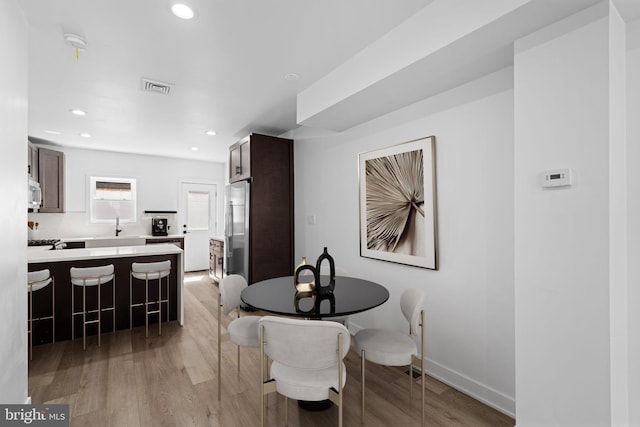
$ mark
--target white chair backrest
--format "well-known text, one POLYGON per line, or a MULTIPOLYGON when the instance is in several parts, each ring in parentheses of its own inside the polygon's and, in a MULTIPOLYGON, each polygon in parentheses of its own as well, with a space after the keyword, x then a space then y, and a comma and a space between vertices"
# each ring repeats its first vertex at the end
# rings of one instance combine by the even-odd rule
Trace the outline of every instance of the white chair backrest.
POLYGON ((410 325, 410 331, 411 335, 418 335, 420 324, 420 313, 423 308, 426 297, 423 291, 411 288, 410 288, 405 290, 401 296, 400 304, 402 313, 409 323, 410 325))
POLYGON ((248 286, 246 281, 242 275, 230 275, 223 278, 219 283, 219 287, 221 299, 220 303, 222 306, 224 314, 227 315, 233 310, 239 306, 241 301, 240 297, 242 290, 248 286))
POLYGON ((259 328, 264 327, 265 354, 273 360, 288 366, 305 369, 323 369, 335 366, 345 357, 349 350, 351 340, 349 332, 346 327, 340 323, 329 321, 293 319, 270 316, 260 318, 259 328), (338 359, 338 338, 342 333, 342 353, 338 359))
POLYGON ((169 275, 171 268, 171 263, 170 259, 165 261, 155 262, 140 263, 136 262, 132 263, 132 270, 134 277, 143 279, 146 278, 153 279, 157 279, 159 275, 161 277, 165 277, 169 275))
POLYGON ((30 283, 33 292, 41 289, 48 285, 51 281, 50 272, 47 268, 39 271, 28 272, 27 278, 29 286, 30 283))
POLYGON ((112 280, 114 276, 114 266, 112 264, 104 266, 88 267, 80 268, 71 266, 70 271, 71 280, 72 284, 79 286, 94 286, 100 284, 106 283, 112 280))

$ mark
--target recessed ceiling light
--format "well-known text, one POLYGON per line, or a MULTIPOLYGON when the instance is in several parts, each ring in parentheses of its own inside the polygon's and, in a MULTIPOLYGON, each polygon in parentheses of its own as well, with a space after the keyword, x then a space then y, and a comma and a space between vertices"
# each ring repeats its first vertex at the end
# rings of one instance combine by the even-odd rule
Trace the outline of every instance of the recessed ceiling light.
POLYGON ((84 138, 91 138, 92 136, 91 134, 87 133, 80 133, 80 136, 84 138))
POLYGON ((60 135, 61 133, 60 131, 52 130, 44 130, 44 133, 55 135, 60 135))
POLYGON ((174 15, 182 19, 188 20, 193 18, 195 15, 194 11, 188 6, 187 5, 178 3, 179 4, 176 4, 172 5, 171 10, 174 15))
POLYGON ((71 113, 79 116, 83 116, 87 115, 87 112, 79 109, 73 109, 69 110, 71 113))
POLYGON ((300 75, 296 73, 287 73, 286 75, 285 73, 284 79, 288 81, 294 81, 299 79, 300 77, 300 75))
POLYGON ((215 136, 216 134, 217 133, 213 130, 209 130, 205 132, 207 136, 208 135, 211 136, 215 136))
POLYGON ((190 148, 192 149, 190 150, 194 151, 198 151, 199 149, 199 147, 194 147, 196 146, 190 148))

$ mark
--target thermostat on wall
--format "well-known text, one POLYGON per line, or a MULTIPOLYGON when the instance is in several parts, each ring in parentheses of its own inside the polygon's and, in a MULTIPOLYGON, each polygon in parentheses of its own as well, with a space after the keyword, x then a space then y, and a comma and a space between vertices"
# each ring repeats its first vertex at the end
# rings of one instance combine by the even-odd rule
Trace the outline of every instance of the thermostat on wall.
POLYGON ((565 169, 553 170, 544 172, 542 176, 542 188, 551 187, 561 187, 568 186, 572 185, 572 172, 570 168, 565 169))

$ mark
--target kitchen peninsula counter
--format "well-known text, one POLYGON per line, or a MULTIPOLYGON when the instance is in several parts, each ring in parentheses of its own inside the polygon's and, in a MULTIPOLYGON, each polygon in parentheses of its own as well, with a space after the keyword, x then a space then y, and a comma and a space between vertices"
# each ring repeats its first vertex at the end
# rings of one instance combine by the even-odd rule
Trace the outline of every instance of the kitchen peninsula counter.
MULTIPOLYGON (((144 262, 171 261, 171 272, 169 276, 170 321, 177 320, 181 326, 184 322, 183 303, 184 269, 183 251, 172 243, 148 245, 104 247, 55 250, 28 251, 28 271, 49 269, 55 281, 56 341, 71 339, 71 298, 70 267, 86 267, 113 264, 115 269, 116 315, 116 329, 129 329, 129 286, 131 263, 136 262, 144 262)), ((34 292, 34 318, 51 311, 52 288, 34 292)), ((42 321, 37 326, 34 322, 33 345, 52 341, 51 321, 42 321)), ((102 314, 102 333, 111 332, 113 321, 109 311, 102 314)), ((134 283, 134 302, 144 301, 144 282, 134 283)), ((144 325, 144 308, 134 309, 133 318, 134 327, 144 325)), ((103 305, 111 305, 111 282, 102 288, 103 305)), ((87 288, 87 303, 89 307, 95 306, 96 286, 87 288)), ((149 285, 151 301, 153 292, 157 292, 157 282, 149 285)), ((81 337, 82 328, 76 322, 76 338, 81 337)), ((87 327, 87 335, 98 333, 95 327, 87 327)), ((166 321, 165 307, 163 305, 163 320, 166 321)), ((76 297, 82 294, 76 288, 76 297)), ((149 322, 156 322, 152 315, 149 322)), ((76 303, 80 302, 82 297, 77 297, 76 303)), ((75 316, 78 323, 81 316, 75 316)))

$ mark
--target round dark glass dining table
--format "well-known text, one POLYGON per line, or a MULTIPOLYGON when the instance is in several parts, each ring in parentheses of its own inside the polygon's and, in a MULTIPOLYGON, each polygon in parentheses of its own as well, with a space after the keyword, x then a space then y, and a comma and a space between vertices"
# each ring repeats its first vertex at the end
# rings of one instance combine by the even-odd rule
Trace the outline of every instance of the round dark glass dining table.
MULTIPOLYGON (((343 276, 335 276, 335 282, 333 292, 318 292, 314 294, 301 292, 297 294, 293 276, 284 276, 256 282, 244 289, 241 295, 241 300, 251 308, 279 315, 315 319, 347 316, 374 308, 386 302, 389 297, 389 291, 383 286, 374 282, 358 278, 343 276)), ((326 286, 329 282, 329 276, 320 276, 320 283, 326 286)))

